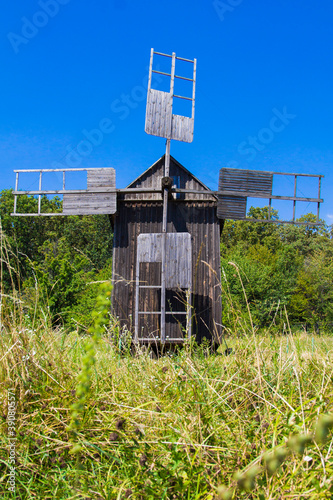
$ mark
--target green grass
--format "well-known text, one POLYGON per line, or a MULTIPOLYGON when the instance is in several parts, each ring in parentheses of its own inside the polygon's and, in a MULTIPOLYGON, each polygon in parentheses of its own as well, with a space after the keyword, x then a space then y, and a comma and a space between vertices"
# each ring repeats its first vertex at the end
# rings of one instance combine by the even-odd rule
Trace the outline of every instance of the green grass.
POLYGON ((33 331, 23 327, 2 331, 0 351, 0 431, 3 438, 0 459, 0 498, 39 499, 125 499, 216 499, 220 498, 279 499, 299 498, 310 499, 333 498, 333 475, 332 434, 323 445, 317 431, 316 438, 311 438, 303 453, 288 452, 276 463, 289 438, 293 435, 312 433, 321 414, 333 413, 333 338, 298 335, 281 337, 255 336, 228 339, 234 353, 229 356, 206 354, 204 348, 185 348, 176 355, 153 359, 145 352, 132 356, 128 353, 120 354, 106 336, 99 342, 83 409, 75 433, 69 426, 77 398, 76 391, 87 344, 83 336, 42 327, 33 331), (8 471, 7 390, 15 387, 17 440, 16 447, 16 495, 8 491, 8 471), (268 450, 275 450, 272 458, 268 450))

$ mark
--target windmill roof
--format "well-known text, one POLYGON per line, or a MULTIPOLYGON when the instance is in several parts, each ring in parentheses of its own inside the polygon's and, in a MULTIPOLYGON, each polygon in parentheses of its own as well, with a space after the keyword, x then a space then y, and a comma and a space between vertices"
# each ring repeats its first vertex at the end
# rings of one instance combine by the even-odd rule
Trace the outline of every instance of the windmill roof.
MULTIPOLYGON (((195 176, 185 167, 172 156, 170 154, 170 162, 174 162, 177 166, 194 179, 198 184, 202 186, 203 190, 210 191, 211 191, 206 185, 195 176)), ((134 180, 126 187, 129 188, 134 187, 135 184, 140 181, 141 178, 147 175, 148 172, 156 167, 158 163, 164 160, 165 156, 165 154, 162 156, 153 164, 147 169, 143 172, 134 180)))

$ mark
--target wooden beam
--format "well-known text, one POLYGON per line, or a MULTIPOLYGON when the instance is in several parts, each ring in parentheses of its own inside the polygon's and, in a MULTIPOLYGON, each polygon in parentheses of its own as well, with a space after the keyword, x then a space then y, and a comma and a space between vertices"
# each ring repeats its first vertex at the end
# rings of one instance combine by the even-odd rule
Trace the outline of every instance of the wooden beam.
POLYGON ((240 220, 250 222, 263 222, 267 223, 286 224, 300 225, 313 226, 323 226, 326 224, 321 223, 299 222, 295 220, 296 221, 289 221, 277 219, 276 220, 268 219, 245 218, 240 218, 242 219, 237 219, 236 221, 240 220))
POLYGON ((209 196, 228 196, 241 197, 260 198, 267 199, 287 200, 291 201, 295 200, 296 201, 317 202, 321 203, 325 200, 316 198, 294 197, 278 196, 265 194, 258 192, 234 191, 209 191, 201 190, 181 189, 175 188, 171 191, 178 193, 199 194, 203 194, 209 196))
POLYGON ((195 112, 195 102, 196 84, 196 73, 197 59, 194 59, 193 74, 193 80, 192 99, 192 113, 191 117, 193 121, 194 120, 195 112))
MULTIPOLYGON (((228 191, 219 191, 197 190, 172 188, 170 192, 174 193, 197 194, 209 196, 232 196, 239 197, 239 196, 255 198, 271 199, 295 201, 303 201, 308 202, 323 203, 324 200, 320 198, 296 197, 269 195, 258 192, 228 191)), ((34 190, 13 191, 13 195, 48 195, 57 194, 61 195, 66 194, 103 193, 131 194, 154 193, 161 193, 161 189, 153 188, 133 188, 117 189, 104 187, 106 188, 97 188, 82 190, 34 190)), ((136 200, 127 200, 130 201, 138 201, 136 200)))
POLYGON ((52 169, 22 169, 14 170, 14 173, 18 173, 43 172, 41 173, 48 172, 73 172, 101 170, 108 170, 112 169, 115 170, 111 167, 103 167, 99 168, 93 167, 89 167, 87 168, 72 168, 52 169))
POLYGON ((137 342, 139 337, 139 281, 140 267, 139 254, 137 251, 136 262, 136 271, 135 292, 135 325, 134 342, 137 342))
POLYGON ((122 193, 126 194, 153 193, 161 193, 161 189, 153 188, 130 188, 118 189, 111 187, 96 187, 94 188, 83 189, 77 190, 64 189, 58 190, 14 190, 12 195, 44 195, 61 194, 59 195, 68 194, 101 193, 122 193))
POLYGON ((62 213, 39 213, 41 214, 35 213, 16 213, 18 212, 14 213, 14 212, 10 214, 11 216, 22 217, 39 217, 44 216, 42 217, 49 216, 65 216, 63 217, 67 216, 61 212, 62 213))

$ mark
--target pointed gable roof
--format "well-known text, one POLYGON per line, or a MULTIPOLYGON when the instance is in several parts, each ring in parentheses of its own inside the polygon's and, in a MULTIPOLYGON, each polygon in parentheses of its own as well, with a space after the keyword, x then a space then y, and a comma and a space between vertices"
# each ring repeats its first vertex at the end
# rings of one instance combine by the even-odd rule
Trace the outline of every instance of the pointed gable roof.
MULTIPOLYGON (((165 154, 138 177, 127 186, 127 188, 149 188, 156 189, 156 192, 148 193, 134 193, 124 194, 124 200, 154 200, 158 201, 162 200, 161 185, 161 181, 164 176, 164 168, 165 154)), ((170 155, 170 177, 174 179, 176 186, 181 189, 210 192, 211 190, 174 158, 170 155)), ((217 198, 213 195, 209 196, 201 194, 189 193, 181 193, 176 196, 177 199, 197 201, 212 201, 216 202, 217 198)))
MULTIPOLYGON (((126 187, 131 188, 138 187, 138 185, 143 183, 147 177, 153 175, 161 169, 164 165, 165 154, 153 164, 139 176, 126 187)), ((184 172, 185 176, 191 179, 200 186, 194 189, 201 189, 207 191, 211 191, 206 185, 195 176, 179 162, 172 156, 170 154, 170 173, 172 169, 172 163, 177 166, 179 170, 184 172)))

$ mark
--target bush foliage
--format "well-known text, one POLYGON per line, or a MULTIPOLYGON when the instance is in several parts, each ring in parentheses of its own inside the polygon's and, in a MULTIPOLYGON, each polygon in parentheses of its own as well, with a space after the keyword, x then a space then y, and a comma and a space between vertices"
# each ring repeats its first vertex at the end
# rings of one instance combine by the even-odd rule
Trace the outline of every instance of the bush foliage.
MULTIPOLYGON (((112 271, 112 254, 113 234, 109 217, 104 215, 84 216, 30 217, 10 217, 13 207, 13 197, 11 189, 0 193, 0 213, 2 224, 2 229, 7 241, 9 251, 12 255, 6 260, 11 263, 12 270, 5 266, 3 270, 3 284, 6 292, 12 291, 14 281, 15 288, 19 290, 28 308, 27 315, 32 317, 37 302, 41 309, 50 313, 53 325, 64 324, 71 327, 86 328, 92 323, 91 315, 98 292, 98 281, 110 280, 112 271)), ((37 199, 32 196, 18 196, 18 212, 37 212, 37 199)), ((51 200, 42 197, 42 212, 61 212, 61 201, 56 198, 51 200)))
MULTIPOLYGON (((301 324, 313 330, 319 328, 330 331, 333 323, 333 250, 332 229, 324 224, 320 226, 302 225, 297 226, 257 222, 253 223, 242 221, 226 221, 222 232, 221 249, 222 277, 222 290, 229 300, 224 300, 224 323, 230 327, 232 305, 236 304, 243 308, 249 302, 255 324, 259 327, 268 327, 272 323, 280 328, 282 323, 301 324), (239 269, 246 294, 246 298, 234 267, 229 262, 235 263, 239 269)), ((258 209, 251 208, 248 215, 254 218, 265 219, 268 215, 268 208, 258 209)), ((314 222, 316 217, 312 214, 299 218, 299 222, 314 222)), ((273 215, 278 221, 278 214, 274 210, 273 215)))

